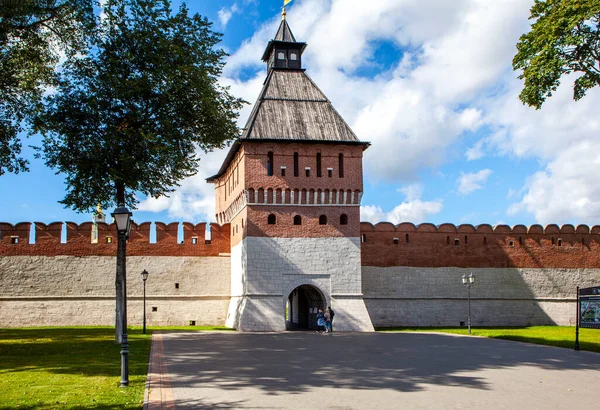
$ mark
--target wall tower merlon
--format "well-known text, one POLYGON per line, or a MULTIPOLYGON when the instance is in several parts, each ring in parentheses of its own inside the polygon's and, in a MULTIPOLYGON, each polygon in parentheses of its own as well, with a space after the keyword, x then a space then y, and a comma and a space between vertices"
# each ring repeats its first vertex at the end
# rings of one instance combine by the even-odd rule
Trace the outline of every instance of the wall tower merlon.
POLYGON ((144 222, 138 225, 134 222, 132 224, 130 233, 128 241, 132 243, 150 243, 150 238, 151 222, 144 222))
POLYGON ((441 233, 457 233, 457 229, 455 225, 453 224, 447 223, 443 223, 445 224, 442 224, 437 227, 437 231, 441 233))
POLYGON ((407 222, 402 222, 396 226, 396 231, 401 232, 416 232, 417 228, 413 223, 407 222))
POLYGON ((590 234, 590 229, 588 225, 587 225, 579 224, 576 229, 576 233, 581 234, 590 234))
POLYGON ((524 225, 515 225, 512 229, 512 233, 515 234, 527 234, 528 230, 526 226, 524 225))
POLYGON ((61 243, 62 234, 63 226, 63 222, 53 222, 47 225, 41 222, 35 222, 35 233, 36 243, 50 243, 57 244, 61 243))
POLYGON ((426 232, 430 233, 433 232, 437 232, 437 228, 434 224, 430 223, 422 223, 417 226, 417 232, 422 232, 420 233, 426 232))
POLYGON ((22 222, 14 225, 7 223, 0 223, 0 243, 6 243, 15 245, 19 245, 28 244, 30 240, 30 231, 31 223, 27 222, 22 222))
POLYGON ((457 227, 457 232, 459 233, 472 234, 476 233, 476 230, 474 226, 470 224, 462 224, 457 227))
POLYGON ((545 227, 544 232, 546 234, 559 234, 560 232, 560 228, 555 224, 550 224, 545 227))
POLYGON ((575 234, 575 229, 573 225, 569 224, 564 224, 560 229, 560 233, 563 234, 575 234))
POLYGON ((513 233, 511 227, 507 225, 502 224, 500 225, 496 225, 494 228, 494 233, 497 234, 503 234, 505 235, 513 233))
POLYGON ((188 222, 183 222, 183 239, 185 244, 193 243, 195 238, 196 244, 204 244, 206 237, 206 223, 204 222, 199 223, 195 224, 188 222))
POLYGON ((542 235, 544 234, 544 230, 542 226, 538 224, 534 224, 529 227, 528 232, 529 235, 542 235))
POLYGON ((397 230, 396 229, 395 225, 389 222, 378 222, 374 227, 374 231, 379 232, 394 232, 397 230))
POLYGON ((480 234, 492 234, 493 232, 493 227, 489 224, 480 224, 476 226, 476 232, 480 234))
POLYGON ((155 222, 156 230, 156 243, 167 244, 178 244, 178 236, 179 222, 174 222, 167 224, 160 222, 155 222))

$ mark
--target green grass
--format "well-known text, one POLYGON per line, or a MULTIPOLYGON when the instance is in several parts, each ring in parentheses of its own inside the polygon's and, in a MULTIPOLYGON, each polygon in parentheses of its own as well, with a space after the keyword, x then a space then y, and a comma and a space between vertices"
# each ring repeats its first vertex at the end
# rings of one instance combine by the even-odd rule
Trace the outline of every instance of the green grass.
MULTIPOLYGON (((154 326, 147 328, 147 331, 235 331, 235 329, 223 326, 154 326)), ((142 327, 139 327, 140 332, 142 327)), ((134 327, 133 329, 139 329, 134 327)))
POLYGON ((67 328, 40 328, 0 329, 0 404, 0 409, 68 409, 81 408, 104 409, 140 409, 142 405, 150 347, 150 334, 142 335, 141 330, 133 329, 129 330, 129 369, 130 387, 120 389, 120 346, 114 343, 114 327, 69 327, 67 328))
MULTIPOLYGON (((573 348, 575 339, 575 327, 551 326, 533 326, 531 327, 484 328, 472 328, 472 335, 477 336, 509 340, 567 348, 573 348)), ((600 329, 580 329, 580 349, 600 353, 600 329)), ((402 328, 379 328, 378 331, 399 331, 438 332, 467 335, 467 328, 450 328, 444 327, 412 328, 404 327, 402 328)))
POLYGON ((115 344, 114 327, 48 327, 0 329, 0 409, 73 409, 77 408, 100 409, 140 409, 142 405, 150 348, 152 331, 197 331, 234 330, 223 326, 174 326, 156 327, 147 327, 147 334, 142 334, 142 327, 128 327, 129 351, 129 374, 130 384, 128 388, 120 388, 120 345, 115 344))

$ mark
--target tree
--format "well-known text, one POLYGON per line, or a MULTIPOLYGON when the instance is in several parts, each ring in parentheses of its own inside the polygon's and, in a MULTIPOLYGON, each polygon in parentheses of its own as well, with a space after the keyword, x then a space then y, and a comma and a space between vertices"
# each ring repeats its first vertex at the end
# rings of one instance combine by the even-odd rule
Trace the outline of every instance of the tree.
MULTIPOLYGON (((196 173, 199 163, 198 150, 207 151, 222 147, 239 134, 235 119, 243 101, 234 97, 217 83, 224 64, 225 51, 214 48, 220 40, 220 34, 211 31, 211 22, 198 15, 189 16, 185 4, 174 14, 168 0, 107 0, 103 9, 103 16, 92 46, 85 57, 67 62, 61 74, 56 92, 45 99, 45 110, 36 119, 34 128, 44 136, 42 155, 48 166, 66 175, 66 197, 60 202, 79 212, 89 212, 99 204, 105 209, 125 205, 135 208, 138 194, 159 198, 174 190, 180 180, 196 173)), ((117 271, 117 318, 120 311, 120 279, 117 271)), ((117 341, 120 336, 120 326, 117 320, 117 341)))
POLYGON ((18 1, 3 1, 0 10, 0 176, 7 172, 27 171, 27 161, 20 156, 22 145, 18 135, 24 128, 24 122, 41 99, 45 88, 55 85, 55 68, 59 61, 61 55, 71 58, 83 48, 95 24, 92 0, 22 0, 18 1))
POLYGON ((518 51, 513 60, 513 70, 524 70, 518 78, 525 79, 524 87, 519 97, 523 103, 539 109, 547 98, 558 88, 562 76, 573 73, 582 74, 575 79, 573 99, 577 101, 583 97, 589 89, 600 85, 600 0, 536 0, 532 7, 530 19, 535 20, 529 32, 521 36, 517 46, 518 51))

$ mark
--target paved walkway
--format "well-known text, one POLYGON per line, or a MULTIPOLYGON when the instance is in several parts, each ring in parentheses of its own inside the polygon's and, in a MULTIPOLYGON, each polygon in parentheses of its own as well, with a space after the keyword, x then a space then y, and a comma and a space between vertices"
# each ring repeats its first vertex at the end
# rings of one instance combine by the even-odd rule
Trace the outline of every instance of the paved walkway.
POLYGON ((447 408, 454 409, 472 408, 543 409, 591 408, 597 407, 600 382, 600 354, 484 338, 418 333, 336 333, 325 335, 307 332, 265 333, 215 332, 154 334, 149 401, 149 409, 174 408, 284 408, 305 409, 324 408, 347 409, 447 408))

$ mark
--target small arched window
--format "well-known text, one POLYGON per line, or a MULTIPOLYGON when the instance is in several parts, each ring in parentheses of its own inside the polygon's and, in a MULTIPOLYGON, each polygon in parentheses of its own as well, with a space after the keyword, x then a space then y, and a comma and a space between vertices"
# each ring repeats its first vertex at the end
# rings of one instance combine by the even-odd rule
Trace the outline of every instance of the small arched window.
POLYGON ((301 216, 299 215, 295 215, 293 221, 294 225, 301 225, 302 223, 301 216))
POLYGON ((346 214, 342 214, 340 217, 340 224, 343 225, 347 225, 348 223, 348 216, 346 214))
POLYGON ((296 53, 290 53, 290 60, 295 61, 297 60, 297 56, 296 53))
POLYGON ((277 55, 278 60, 285 60, 285 54, 283 52, 279 52, 277 55))
POLYGON ((269 151, 268 153, 267 172, 268 176, 273 176, 274 172, 274 163, 273 152, 269 151))
POLYGON ((270 214, 268 217, 268 223, 269 225, 273 225, 276 224, 276 216, 274 214, 270 214))
POLYGON ((327 223, 327 217, 325 215, 321 215, 319 218, 319 224, 322 225, 326 225, 327 223))
POLYGON ((299 155, 296 151, 294 154, 294 177, 298 177, 299 175, 299 155))

